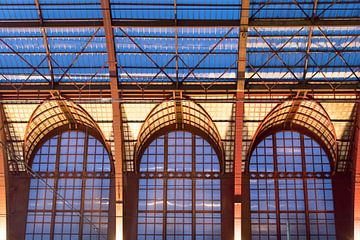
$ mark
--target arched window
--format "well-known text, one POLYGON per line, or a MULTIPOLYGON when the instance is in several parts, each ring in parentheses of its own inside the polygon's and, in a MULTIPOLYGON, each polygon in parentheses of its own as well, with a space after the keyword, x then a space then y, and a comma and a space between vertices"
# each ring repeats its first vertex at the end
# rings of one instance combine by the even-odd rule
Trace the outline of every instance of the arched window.
POLYGON ((111 164, 108 153, 104 146, 98 139, 86 132, 78 131, 65 131, 52 137, 41 145, 34 156, 32 162, 31 167, 34 174, 30 181, 30 185, 27 220, 26 227, 26 239, 108 239, 108 231, 111 177, 111 164))
POLYGON ((204 139, 200 136, 190 132, 182 131, 171 131, 153 140, 146 148, 141 157, 139 167, 139 178, 137 222, 137 239, 195 239, 221 239, 221 197, 220 164, 219 159, 213 147, 204 139))
POLYGON ((313 139, 305 134, 294 131, 280 131, 269 135, 259 142, 252 152, 248 167, 250 182, 250 205, 251 239, 336 239, 332 183, 330 162, 328 156, 322 147, 313 139))

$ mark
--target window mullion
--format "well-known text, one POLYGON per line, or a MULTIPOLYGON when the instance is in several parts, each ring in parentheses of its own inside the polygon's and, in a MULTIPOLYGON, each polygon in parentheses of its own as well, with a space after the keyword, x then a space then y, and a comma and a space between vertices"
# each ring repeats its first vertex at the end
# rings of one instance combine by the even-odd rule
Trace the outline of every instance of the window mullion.
POLYGON ((192 157, 192 167, 191 172, 192 172, 191 176, 192 186, 192 239, 195 240, 196 234, 196 201, 195 197, 196 191, 196 167, 195 163, 196 159, 195 150, 196 152, 195 145, 195 136, 196 135, 192 134, 192 157))
POLYGON ((302 173, 303 187, 304 199, 305 213, 306 229, 306 233, 307 239, 310 239, 310 227, 309 212, 308 199, 307 180, 306 161, 305 156, 305 150, 304 135, 300 133, 301 156, 302 162, 302 173))
MULTIPOLYGON (((88 146, 88 135, 86 132, 85 136, 84 143, 83 164, 83 169, 81 175, 82 186, 81 187, 81 197, 80 202, 81 200, 80 206, 79 233, 79 239, 83 239, 82 238, 84 219, 84 207, 85 195, 86 183, 87 163, 87 158, 88 150, 87 152, 88 146)), ((93 184, 93 191, 95 186, 93 184)), ((75 165, 77 163, 76 161, 75 165)), ((95 148, 96 150, 96 145, 95 148)), ((99 228, 98 231, 100 230, 99 228)))
POLYGON ((167 187, 168 175, 168 134, 165 134, 164 137, 164 173, 163 178, 164 176, 163 183, 163 196, 164 200, 163 207, 163 233, 163 239, 166 239, 167 233, 167 197, 168 191, 167 187))
POLYGON ((281 238, 281 233, 280 216, 280 212, 279 193, 278 174, 278 166, 277 155, 277 151, 276 134, 273 134, 272 140, 273 142, 272 146, 273 146, 274 165, 274 173, 275 171, 274 178, 275 197, 276 207, 276 218, 277 234, 277 238, 280 240, 281 238))
POLYGON ((56 210, 56 206, 58 190, 59 169, 59 165, 61 153, 60 154, 61 147, 61 143, 62 135, 58 135, 57 140, 57 145, 56 156, 55 165, 54 184, 53 200, 52 205, 51 225, 50 234, 50 239, 54 239, 55 220, 56 210))
MULTIPOLYGON (((214 232, 215 224, 207 221, 205 218, 210 218, 214 221, 214 215, 221 211, 216 212, 203 203, 197 208, 196 203, 211 201, 211 196, 205 196, 205 191, 219 191, 214 189, 212 178, 218 179, 219 175, 213 176, 212 171, 207 172, 200 169, 200 165, 197 171, 196 165, 197 147, 196 149, 197 134, 178 131, 162 134, 164 138, 164 169, 162 175, 158 174, 153 175, 148 168, 146 173, 141 173, 139 179, 153 177, 163 181, 159 189, 163 187, 163 209, 159 211, 153 211, 147 210, 143 213, 154 213, 163 214, 163 218, 159 224, 164 224, 161 233, 163 239, 171 238, 169 237, 196 239, 197 235, 207 238, 215 235, 220 236, 220 231, 214 232), (212 186, 208 186, 208 190, 204 189, 205 179, 211 182, 212 186), (197 224, 200 224, 203 229, 201 233, 197 232, 197 224), (203 194, 203 199, 197 202, 197 198, 199 194, 203 194), (201 215, 197 219, 197 214, 201 215), (213 232, 210 234, 211 227, 213 232), (171 199, 171 203, 167 202, 171 199)), ((213 164, 211 158, 214 153, 208 142, 206 152, 209 156, 201 164, 213 164)), ((144 233, 142 228, 142 232, 137 231, 137 236, 153 237, 160 236, 155 233, 146 228, 144 233)), ((198 143, 202 148, 202 152, 198 151, 204 159, 204 144, 198 143)), ((145 222, 145 227, 152 226, 151 222, 145 222)), ((147 146, 150 150, 153 145, 147 146)), ((150 161, 145 158, 141 161, 150 161)))
MULTIPOLYGON (((90 166, 87 166, 88 158, 88 142, 91 135, 86 132, 66 130, 68 131, 60 132, 44 143, 44 152, 38 150, 37 154, 38 158, 35 164, 51 164, 51 170, 48 166, 47 171, 42 168, 40 173, 37 166, 33 171, 43 177, 46 185, 31 189, 30 191, 34 190, 39 207, 34 210, 34 214, 35 220, 30 220, 25 224, 37 224, 37 229, 30 230, 26 233, 26 237, 32 236, 37 238, 42 237, 46 237, 50 239, 54 239, 62 236, 67 237, 76 237, 80 239, 84 238, 84 234, 95 232, 94 227, 101 229, 100 228, 100 221, 96 219, 96 224, 88 220, 85 214, 86 194, 86 179, 92 180, 99 177, 105 178, 104 172, 93 175, 87 175, 86 173, 90 166), (47 200, 49 189, 53 195, 50 195, 50 205, 47 200), (39 198, 46 204, 41 208, 39 198), (47 218, 42 220, 35 215, 41 215, 47 218), (86 229, 87 224, 94 226, 90 228, 90 232, 86 229), (46 156, 46 163, 41 157, 42 155, 46 156), (39 192, 45 191, 40 197, 39 192)), ((101 214, 103 211, 101 207, 89 211, 90 220, 93 215, 101 214)), ((30 183, 37 181, 38 177, 33 176, 30 183)), ((96 155, 100 156, 101 149, 96 155)), ((94 140, 96 145, 100 141, 94 140)), ((97 189, 102 186, 101 182, 97 189)), ((31 207, 27 210, 31 212, 31 207)), ((94 235, 98 235, 97 231, 94 235)))

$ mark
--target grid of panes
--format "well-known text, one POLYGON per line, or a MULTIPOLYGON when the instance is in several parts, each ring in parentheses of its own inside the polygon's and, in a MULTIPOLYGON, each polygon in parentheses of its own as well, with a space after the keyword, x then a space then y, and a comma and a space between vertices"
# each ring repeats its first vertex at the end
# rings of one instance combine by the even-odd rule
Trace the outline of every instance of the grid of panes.
POLYGON ((53 137, 44 143, 37 152, 33 160, 32 166, 32 170, 38 177, 30 179, 30 185, 29 200, 26 231, 26 239, 82 239, 86 238, 93 239, 107 239, 108 231, 108 218, 110 187, 111 168, 110 161, 108 154, 102 143, 92 136, 86 133, 78 131, 67 131, 53 137))
POLYGON ((67 118, 67 114, 69 114, 74 118, 76 122, 81 124, 90 128, 97 129, 96 125, 92 118, 79 106, 69 101, 57 101, 54 100, 50 101, 46 101, 42 104, 34 111, 32 120, 29 123, 25 134, 26 136, 25 149, 25 159, 28 159, 36 146, 48 133, 60 126, 64 125, 69 124, 69 120, 67 118), (66 110, 65 112, 59 105, 65 106, 66 110))
POLYGON ((220 167, 219 160, 215 151, 211 145, 201 137, 192 133, 184 131, 174 131, 165 134, 159 137, 150 144, 145 150, 141 158, 140 167, 138 210, 137 239, 195 239, 221 239, 221 206, 220 167))
POLYGON ((332 184, 330 163, 326 153, 315 140, 301 133, 293 131, 281 131, 268 136, 261 141, 252 152, 249 165, 250 183, 250 201, 251 233, 252 239, 296 239, 336 239, 333 200, 332 184))

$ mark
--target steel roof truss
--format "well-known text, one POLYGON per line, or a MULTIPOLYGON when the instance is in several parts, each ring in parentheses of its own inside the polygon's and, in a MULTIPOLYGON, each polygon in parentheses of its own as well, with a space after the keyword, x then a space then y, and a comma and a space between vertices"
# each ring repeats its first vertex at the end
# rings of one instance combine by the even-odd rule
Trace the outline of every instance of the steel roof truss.
POLYGON ((90 38, 83 47, 80 52, 78 52, 76 56, 71 63, 65 70, 64 72, 58 80, 58 83, 61 82, 61 81, 63 78, 75 63, 78 60, 82 53, 84 53, 84 52, 89 45, 96 36, 98 32, 99 32, 101 28, 97 28, 93 35, 90 38))
MULTIPOLYGON (((276 51, 271 45, 260 33, 255 27, 254 29, 257 33, 259 37, 263 39, 263 40, 270 49, 271 51, 281 62, 288 70, 287 74, 289 72, 293 75, 296 80, 300 80, 298 78, 291 69, 279 55, 278 53, 281 51, 276 51)), ((302 27, 299 31, 303 30, 303 29, 302 27)))
POLYGON ((318 67, 318 71, 313 74, 308 81, 312 80, 319 72, 322 72, 322 69, 327 67, 331 61, 332 62, 335 59, 340 52, 342 52, 356 40, 358 36, 355 36, 351 41, 340 50, 336 50, 338 51, 328 60, 326 64, 322 66, 318 66, 315 61, 311 56, 310 54, 309 57, 313 60, 314 64, 318 67))
POLYGON ((198 62, 187 74, 182 80, 183 83, 197 68, 206 58, 210 55, 223 40, 227 38, 227 36, 234 30, 233 26, 232 28, 230 28, 222 38, 215 44, 214 45, 198 62))
POLYGON ((124 35, 146 56, 163 74, 170 80, 174 83, 176 82, 165 72, 163 67, 159 66, 159 65, 144 49, 130 36, 127 32, 122 29, 124 28, 119 28, 124 35))
MULTIPOLYGON (((278 53, 282 51, 282 49, 298 35, 303 29, 303 27, 302 27, 283 44, 278 50, 274 50, 271 46, 259 32, 255 27, 254 29, 257 33, 258 36, 263 39, 263 40, 270 49, 273 54, 267 59, 263 65, 259 67, 256 71, 249 79, 252 79, 254 75, 258 74, 259 76, 258 72, 268 64, 271 60, 273 58, 276 56, 279 58, 282 58, 277 55, 279 54, 278 53)), ((285 67, 289 69, 286 64, 285 63, 285 67)), ((284 61, 282 59, 280 60, 284 61)))
MULTIPOLYGON (((332 42, 324 32, 321 28, 322 27, 318 27, 319 30, 326 39, 330 44, 335 51, 337 56, 339 56, 341 59, 347 66, 352 73, 357 79, 358 80, 360 80, 359 78, 352 68, 345 59, 342 55, 342 53, 344 50, 345 49, 340 50, 340 51, 336 48, 332 42)), ((358 36, 355 37, 355 38, 356 39, 358 36)))

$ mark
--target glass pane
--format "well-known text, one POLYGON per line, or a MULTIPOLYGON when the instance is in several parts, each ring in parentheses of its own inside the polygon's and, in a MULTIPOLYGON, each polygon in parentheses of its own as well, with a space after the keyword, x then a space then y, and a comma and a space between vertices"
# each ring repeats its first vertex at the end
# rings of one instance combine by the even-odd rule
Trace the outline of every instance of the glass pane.
POLYGON ((250 160, 249 168, 250 176, 250 197, 251 227, 252 239, 277 239, 278 229, 281 239, 306 239, 308 233, 312 239, 335 239, 335 228, 332 185, 330 163, 328 158, 324 150, 315 140, 301 133, 292 131, 281 131, 268 136, 259 143, 253 151, 250 160))
POLYGON ((26 239, 78 239, 81 235, 87 238, 107 238, 108 213, 109 207, 110 182, 111 170, 109 157, 106 150, 101 142, 92 136, 78 131, 67 131, 53 137, 44 143, 39 149, 34 157, 32 170, 43 177, 40 178, 34 178, 30 180, 28 215, 26 229, 26 239), (53 237, 49 234, 53 225, 53 237), (100 174, 95 179, 95 173, 100 174))
POLYGON ((137 239, 190 239, 221 239, 221 192, 219 175, 220 169, 219 159, 214 149, 206 140, 201 137, 185 131, 174 131, 161 136, 152 142, 145 150, 141 158, 140 167, 140 174, 138 196, 138 226, 137 239), (157 175, 152 173, 157 171, 157 175))

